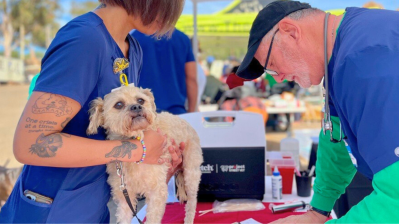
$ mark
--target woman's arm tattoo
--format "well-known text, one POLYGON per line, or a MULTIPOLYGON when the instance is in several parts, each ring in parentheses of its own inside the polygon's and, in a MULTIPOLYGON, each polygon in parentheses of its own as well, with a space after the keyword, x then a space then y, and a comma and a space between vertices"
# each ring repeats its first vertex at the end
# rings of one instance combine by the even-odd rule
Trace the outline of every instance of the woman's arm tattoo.
POLYGON ((43 133, 37 138, 36 143, 31 146, 30 151, 32 154, 36 154, 40 157, 46 158, 55 156, 58 149, 61 148, 63 143, 61 134, 52 134, 46 137, 43 133))
POLYGON ((64 129, 66 125, 67 125, 70 120, 71 122, 71 118, 69 117, 67 117, 65 121, 61 123, 61 127, 64 129))
POLYGON ((130 159, 132 155, 131 151, 137 149, 137 145, 128 141, 122 141, 122 145, 114 147, 111 152, 108 153, 104 156, 107 158, 113 157, 114 158, 124 158, 127 154, 129 159, 130 159))
POLYGON ((59 95, 49 93, 45 93, 37 99, 32 108, 32 113, 37 114, 48 113, 52 113, 56 114, 57 117, 68 115, 72 113, 72 107, 68 106, 67 100, 66 97, 59 95))

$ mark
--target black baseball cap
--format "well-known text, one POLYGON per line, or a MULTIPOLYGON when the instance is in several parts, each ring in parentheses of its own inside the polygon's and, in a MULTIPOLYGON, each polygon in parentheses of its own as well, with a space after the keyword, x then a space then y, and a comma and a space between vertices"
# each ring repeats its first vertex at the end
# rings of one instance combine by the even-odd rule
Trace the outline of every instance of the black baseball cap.
POLYGON ((309 4, 296 1, 274 1, 268 5, 259 12, 252 25, 250 32, 248 47, 248 50, 242 62, 237 71, 236 75, 244 79, 249 80, 255 79, 261 76, 264 72, 264 65, 261 65, 254 57, 255 54, 264 36, 282 19, 288 15, 296 11, 304 9, 311 8, 309 4))

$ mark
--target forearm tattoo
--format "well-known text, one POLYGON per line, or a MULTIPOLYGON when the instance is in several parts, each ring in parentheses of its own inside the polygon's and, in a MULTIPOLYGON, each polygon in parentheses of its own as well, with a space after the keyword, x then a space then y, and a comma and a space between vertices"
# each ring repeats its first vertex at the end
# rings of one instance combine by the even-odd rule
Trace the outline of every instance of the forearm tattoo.
POLYGON ((37 138, 36 143, 31 146, 30 151, 32 154, 36 154, 40 157, 46 158, 49 157, 53 157, 55 156, 58 149, 61 148, 63 143, 61 134, 54 134, 47 136, 46 137, 43 133, 37 138))
POLYGON ((137 145, 128 141, 122 141, 122 144, 123 145, 114 147, 111 152, 108 153, 104 156, 107 158, 113 157, 114 158, 124 158, 127 154, 129 159, 130 159, 132 155, 131 151, 137 149, 137 145))
POLYGON ((45 93, 37 99, 32 108, 32 112, 35 114, 50 113, 54 113, 58 117, 71 114, 72 113, 72 109, 67 103, 67 99, 64 97, 59 95, 47 93, 45 93))
POLYGON ((25 120, 25 122, 24 129, 28 130, 28 133, 36 132, 51 131, 51 132, 58 129, 56 126, 58 123, 54 121, 48 120, 40 120, 29 117, 28 116, 25 120))
POLYGON ((105 3, 101 3, 96 9, 106 8, 106 4, 105 3))
POLYGON ((64 130, 65 127, 71 119, 72 118, 67 117, 65 121, 61 123, 61 126, 64 130))

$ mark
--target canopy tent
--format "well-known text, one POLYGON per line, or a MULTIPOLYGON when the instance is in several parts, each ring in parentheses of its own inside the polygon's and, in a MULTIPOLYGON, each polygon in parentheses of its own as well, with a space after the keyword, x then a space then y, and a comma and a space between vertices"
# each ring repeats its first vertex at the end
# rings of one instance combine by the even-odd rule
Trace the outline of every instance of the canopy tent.
POLYGON ((197 25, 197 17, 198 7, 197 7, 199 2, 214 1, 221 1, 219 0, 191 0, 193 3, 193 25, 190 27, 193 27, 193 39, 192 43, 193 51, 195 58, 197 58, 198 52, 198 42, 197 25))
MULTIPOLYGON (((198 35, 205 36, 248 36, 253 22, 258 12, 250 12, 236 13, 235 8, 243 1, 239 0, 191 0, 193 4, 193 15, 182 15, 176 25, 177 28, 188 35, 193 35, 193 52, 196 58, 198 51, 198 35), (214 14, 198 15, 198 3, 205 2, 211 2, 213 1, 232 1, 232 3, 224 9, 219 12, 214 14)), ((342 14, 345 9, 339 9, 335 10, 326 11, 336 15, 342 14)), ((259 0, 263 5, 274 0, 259 0)))

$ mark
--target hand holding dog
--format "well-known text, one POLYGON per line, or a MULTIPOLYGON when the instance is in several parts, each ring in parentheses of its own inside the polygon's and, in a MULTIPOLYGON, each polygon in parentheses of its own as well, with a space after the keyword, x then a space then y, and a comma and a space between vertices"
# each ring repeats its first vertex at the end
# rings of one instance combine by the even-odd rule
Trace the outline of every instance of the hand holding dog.
POLYGON ((172 138, 172 146, 168 146, 170 147, 168 149, 172 157, 172 160, 169 165, 168 163, 169 168, 167 176, 167 182, 169 182, 170 178, 177 172, 183 171, 182 170, 183 153, 185 146, 184 142, 181 142, 178 148, 176 142, 172 138))
POLYGON ((151 164, 160 164, 167 163, 169 168, 168 175, 168 181, 172 175, 177 171, 182 169, 182 160, 183 162, 182 154, 185 147, 184 143, 182 141, 179 145, 179 147, 177 147, 176 141, 172 139, 172 146, 169 146, 168 149, 172 159, 171 161, 164 161, 161 157, 165 151, 167 140, 167 135, 163 134, 161 130, 158 129, 156 132, 151 130, 144 132, 146 141, 147 153, 145 158, 144 163, 151 164))
POLYGON ((150 164, 162 164, 165 162, 160 158, 163 154, 167 143, 167 139, 166 135, 165 135, 158 130, 158 131, 149 130, 144 132, 144 138, 147 150, 145 159, 144 159, 143 163, 150 164))

